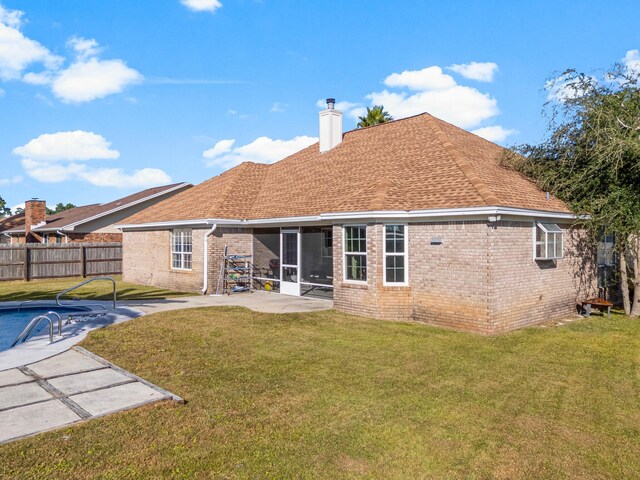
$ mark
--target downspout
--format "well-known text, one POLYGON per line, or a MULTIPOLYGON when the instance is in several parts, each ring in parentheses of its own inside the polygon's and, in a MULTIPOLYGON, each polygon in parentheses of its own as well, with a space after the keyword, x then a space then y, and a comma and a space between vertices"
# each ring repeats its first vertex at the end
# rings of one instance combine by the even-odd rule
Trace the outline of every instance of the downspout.
POLYGON ((208 238, 214 233, 217 228, 217 223, 214 223, 211 229, 206 232, 204 237, 203 266, 203 286, 202 291, 201 289, 202 294, 206 294, 208 287, 208 238))
POLYGON ((63 236, 64 236, 65 240, 64 244, 68 243, 68 237, 62 230, 58 230, 57 229, 56 234, 63 236))

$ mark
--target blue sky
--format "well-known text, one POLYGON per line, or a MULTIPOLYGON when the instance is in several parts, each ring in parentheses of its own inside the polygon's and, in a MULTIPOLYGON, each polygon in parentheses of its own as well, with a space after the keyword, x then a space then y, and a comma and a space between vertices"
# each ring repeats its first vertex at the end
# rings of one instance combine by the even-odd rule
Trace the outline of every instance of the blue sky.
POLYGON ((396 118, 427 111, 505 145, 541 140, 546 125, 540 111, 546 99, 545 79, 569 66, 586 71, 605 69, 620 60, 639 66, 637 26, 640 14, 637 2, 481 1, 437 2, 396 1, 156 0, 152 1, 76 0, 0 0, 0 194, 11 207, 31 197, 80 205, 108 201, 152 185, 178 181, 200 182, 244 160, 273 162, 316 140, 318 101, 333 96, 345 113, 345 130, 355 127, 355 116, 366 106, 382 102, 396 118))

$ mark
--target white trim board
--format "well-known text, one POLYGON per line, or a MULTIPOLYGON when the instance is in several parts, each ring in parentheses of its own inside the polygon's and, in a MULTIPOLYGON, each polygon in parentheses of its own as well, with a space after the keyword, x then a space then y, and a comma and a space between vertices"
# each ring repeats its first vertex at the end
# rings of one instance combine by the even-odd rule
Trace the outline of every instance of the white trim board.
POLYGON ((125 224, 115 225, 121 230, 143 230, 169 228, 180 226, 205 226, 214 224, 234 226, 274 225, 329 224, 342 221, 351 222, 355 220, 375 222, 404 221, 435 221, 484 220, 491 216, 499 215, 504 220, 530 220, 543 218, 570 221, 581 218, 572 213, 525 209, 509 207, 467 207, 463 208, 419 210, 403 211, 399 210, 379 211, 346 212, 324 213, 314 216, 284 217, 251 220, 243 219, 207 219, 185 220, 136 224, 125 224))

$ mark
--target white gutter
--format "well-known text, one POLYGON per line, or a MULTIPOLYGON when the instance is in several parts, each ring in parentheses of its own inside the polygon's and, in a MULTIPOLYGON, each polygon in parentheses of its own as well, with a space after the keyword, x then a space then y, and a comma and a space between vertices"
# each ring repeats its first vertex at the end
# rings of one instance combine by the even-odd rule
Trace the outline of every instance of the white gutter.
POLYGON ((58 230, 57 229, 56 234, 63 236, 64 236, 65 240, 65 243, 68 243, 68 238, 67 234, 65 234, 62 230, 58 230))
POLYGON ((203 245, 204 243, 203 262, 203 287, 201 291, 205 295, 208 287, 208 238, 214 233, 217 228, 217 224, 214 223, 211 229, 206 232, 204 238, 203 245))
POLYGON ((348 212, 325 213, 313 216, 281 217, 249 220, 237 219, 205 219, 147 223, 141 224, 124 224, 115 226, 121 230, 138 230, 160 228, 170 228, 182 226, 192 226, 212 224, 242 226, 273 224, 293 224, 319 222, 344 221, 367 219, 402 219, 406 220, 450 217, 491 216, 501 215, 532 218, 548 218, 572 220, 581 218, 572 213, 502 207, 468 207, 463 208, 420 210, 400 210, 348 212))

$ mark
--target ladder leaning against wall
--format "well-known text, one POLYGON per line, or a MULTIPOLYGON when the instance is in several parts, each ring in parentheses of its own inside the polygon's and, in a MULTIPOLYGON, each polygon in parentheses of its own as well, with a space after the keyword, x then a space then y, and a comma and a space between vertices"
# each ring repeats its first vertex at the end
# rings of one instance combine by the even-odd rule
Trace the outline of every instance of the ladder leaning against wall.
POLYGON ((218 280, 216 290, 216 295, 228 294, 242 292, 249 292, 253 290, 253 272, 254 268, 252 260, 252 255, 232 254, 228 251, 226 244, 224 247, 218 280))

